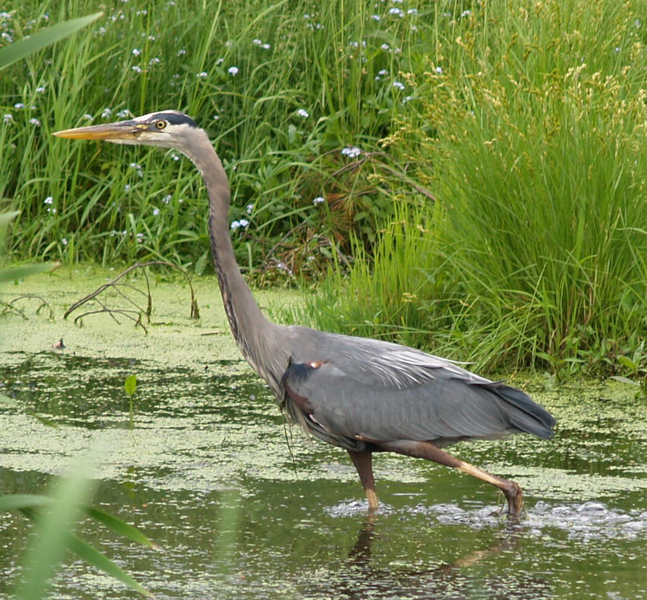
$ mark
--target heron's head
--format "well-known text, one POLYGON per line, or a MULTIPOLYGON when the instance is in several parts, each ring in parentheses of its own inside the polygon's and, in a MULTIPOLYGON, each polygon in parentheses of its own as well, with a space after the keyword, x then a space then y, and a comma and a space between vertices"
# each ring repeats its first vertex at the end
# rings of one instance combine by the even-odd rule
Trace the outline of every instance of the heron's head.
POLYGON ((201 131, 193 120, 184 114, 173 110, 166 110, 145 115, 128 120, 114 123, 95 125, 55 132, 53 135, 64 138, 106 141, 119 144, 159 146, 169 148, 173 148, 183 151, 188 145, 197 132, 201 131))

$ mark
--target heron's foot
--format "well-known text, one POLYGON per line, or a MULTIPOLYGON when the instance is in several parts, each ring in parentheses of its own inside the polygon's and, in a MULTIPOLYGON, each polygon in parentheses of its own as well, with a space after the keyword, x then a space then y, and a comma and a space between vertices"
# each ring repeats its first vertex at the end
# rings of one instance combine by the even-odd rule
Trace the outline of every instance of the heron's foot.
POLYGON ((368 488, 366 490, 366 495, 368 503, 369 509, 369 514, 373 514, 378 510, 379 506, 378 498, 374 489, 368 488))
POLYGON ((508 481, 509 485, 502 489, 508 504, 507 516, 512 519, 520 519, 524 503, 523 494, 520 486, 515 481, 508 481))

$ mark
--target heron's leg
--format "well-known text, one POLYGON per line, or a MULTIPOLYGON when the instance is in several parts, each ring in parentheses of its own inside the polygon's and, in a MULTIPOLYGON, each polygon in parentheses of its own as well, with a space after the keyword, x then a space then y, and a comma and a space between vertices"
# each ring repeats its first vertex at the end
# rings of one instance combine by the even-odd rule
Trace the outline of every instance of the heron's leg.
POLYGON ((360 452, 347 450, 358 473, 368 501, 370 511, 375 511, 378 507, 378 501, 376 493, 372 465, 372 453, 368 452, 360 452))
POLYGON ((454 468, 478 478, 499 488, 505 496, 508 504, 508 515, 512 517, 519 517, 523 506, 523 496, 521 488, 516 482, 492 475, 481 469, 460 460, 429 442, 404 440, 393 442, 380 442, 380 446, 386 450, 414 457, 427 459, 454 468))

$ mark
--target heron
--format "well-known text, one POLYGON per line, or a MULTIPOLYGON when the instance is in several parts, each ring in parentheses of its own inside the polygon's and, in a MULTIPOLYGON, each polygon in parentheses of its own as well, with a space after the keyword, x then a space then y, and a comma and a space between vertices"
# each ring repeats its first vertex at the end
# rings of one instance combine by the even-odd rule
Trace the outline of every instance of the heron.
POLYGON ((529 433, 546 440, 552 436, 555 420, 551 414, 522 391, 503 382, 490 380, 468 371, 455 362, 406 346, 382 340, 329 333, 302 326, 286 326, 269 321, 258 306, 237 264, 229 230, 230 188, 226 172, 206 132, 190 116, 174 110, 165 110, 114 123, 94 125, 54 132, 57 137, 85 140, 97 140, 119 144, 155 146, 179 151, 192 161, 204 180, 209 200, 208 225, 213 262, 231 332, 242 355, 272 390, 284 412, 310 435, 347 451, 362 483, 371 515, 379 508, 371 459, 374 453, 389 452, 433 461, 471 475, 500 489, 507 500, 507 514, 514 519, 520 516, 524 502, 522 490, 516 482, 491 474, 448 453, 445 448, 461 441, 498 439, 516 433, 529 433))

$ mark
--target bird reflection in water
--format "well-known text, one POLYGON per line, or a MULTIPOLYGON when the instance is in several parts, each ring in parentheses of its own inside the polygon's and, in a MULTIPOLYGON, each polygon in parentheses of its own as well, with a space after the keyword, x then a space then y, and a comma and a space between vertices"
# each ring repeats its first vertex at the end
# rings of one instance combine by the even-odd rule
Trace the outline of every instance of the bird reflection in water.
POLYGON ((485 568, 471 569, 496 559, 506 560, 522 543, 524 532, 518 523, 510 522, 502 528, 495 542, 480 549, 475 549, 450 562, 427 567, 399 565, 394 567, 373 565, 372 554, 373 550, 379 551, 381 541, 379 531, 379 515, 374 513, 367 516, 358 533, 357 540, 349 552, 345 566, 337 573, 331 582, 325 582, 325 592, 334 598, 343 598, 349 600, 363 600, 368 597, 375 598, 405 598, 409 600, 464 600, 472 597, 507 600, 524 600, 545 599, 552 589, 551 582, 540 576, 509 577, 499 571, 491 574, 485 568))

